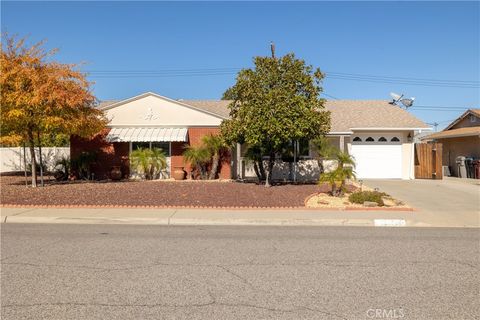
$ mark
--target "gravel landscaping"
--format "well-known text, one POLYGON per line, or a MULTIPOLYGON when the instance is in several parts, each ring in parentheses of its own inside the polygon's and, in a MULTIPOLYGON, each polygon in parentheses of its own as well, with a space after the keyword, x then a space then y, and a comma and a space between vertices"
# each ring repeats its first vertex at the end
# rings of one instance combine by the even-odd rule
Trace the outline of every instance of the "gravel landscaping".
POLYGON ((71 205, 100 206, 104 205, 151 206, 196 206, 219 207, 304 207, 304 199, 313 193, 329 191, 329 186, 305 185, 282 185, 269 188, 251 183, 225 182, 208 182, 194 181, 190 182, 166 181, 132 181, 110 182, 91 182, 57 183, 49 180, 46 186, 37 188, 25 187, 24 177, 19 176, 1 176, 1 204, 6 205, 71 205))

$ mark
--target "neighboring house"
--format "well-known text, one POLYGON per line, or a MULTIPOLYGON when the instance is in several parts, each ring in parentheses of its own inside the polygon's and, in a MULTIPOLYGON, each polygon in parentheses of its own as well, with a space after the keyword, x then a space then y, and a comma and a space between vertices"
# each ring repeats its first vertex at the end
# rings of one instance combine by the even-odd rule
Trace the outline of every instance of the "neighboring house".
POLYGON ((444 166, 449 166, 450 171, 453 176, 458 176, 458 169, 456 163, 456 158, 459 156, 463 156, 473 158, 480 159, 480 109, 469 109, 445 128, 445 129, 422 138, 422 141, 433 141, 442 143, 442 161, 444 166))
MULTIPOLYGON (((185 145, 198 145, 202 136, 211 133, 218 133, 221 120, 229 118, 228 101, 174 100, 149 92, 126 100, 102 102, 99 107, 105 112, 110 122, 106 130, 90 141, 72 136, 71 145, 71 153, 72 159, 83 151, 98 151, 98 164, 94 169, 97 178, 106 178, 112 166, 121 166, 125 175, 130 175, 129 160, 129 153, 137 147, 160 147, 166 151, 169 173, 176 167, 185 165, 182 155, 185 145)), ((358 178, 381 178, 414 179, 414 147, 413 138, 416 133, 430 129, 427 125, 405 110, 386 101, 354 101, 337 100, 326 102, 326 107, 331 113, 331 130, 328 136, 332 143, 354 156, 357 164, 356 170, 358 178)), ((232 152, 233 156, 221 164, 220 178, 247 178, 255 176, 251 167, 243 157, 245 146, 238 145, 232 152)), ((296 176, 298 180, 318 180, 318 165, 313 152, 307 142, 300 145, 299 163, 296 167, 296 176)), ((276 165, 274 179, 282 180, 291 178, 292 165, 279 161, 276 165)))

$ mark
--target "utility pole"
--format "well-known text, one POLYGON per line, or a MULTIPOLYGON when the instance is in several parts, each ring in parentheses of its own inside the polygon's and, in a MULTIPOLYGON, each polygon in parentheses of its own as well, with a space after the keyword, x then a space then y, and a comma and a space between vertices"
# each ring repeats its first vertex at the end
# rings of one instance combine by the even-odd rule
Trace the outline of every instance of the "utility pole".
POLYGON ((274 45, 273 41, 271 41, 270 46, 271 46, 271 50, 272 58, 275 58, 275 43, 274 45))

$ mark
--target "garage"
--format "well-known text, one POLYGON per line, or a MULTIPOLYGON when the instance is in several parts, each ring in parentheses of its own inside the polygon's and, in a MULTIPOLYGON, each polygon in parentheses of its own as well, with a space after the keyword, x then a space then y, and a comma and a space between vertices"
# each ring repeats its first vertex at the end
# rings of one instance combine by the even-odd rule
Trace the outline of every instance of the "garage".
POLYGON ((350 153, 355 158, 356 164, 356 170, 357 178, 362 179, 402 179, 402 145, 400 140, 400 136, 388 135, 382 135, 376 136, 372 135, 362 136, 352 136, 352 140, 350 153))

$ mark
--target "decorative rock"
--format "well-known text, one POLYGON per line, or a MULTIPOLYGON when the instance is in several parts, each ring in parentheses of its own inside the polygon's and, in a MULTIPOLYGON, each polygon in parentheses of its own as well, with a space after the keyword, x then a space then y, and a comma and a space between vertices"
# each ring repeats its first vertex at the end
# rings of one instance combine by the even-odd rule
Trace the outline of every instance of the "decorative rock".
POLYGON ((368 207, 378 207, 378 203, 377 202, 365 201, 363 204, 363 206, 368 207))

